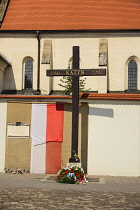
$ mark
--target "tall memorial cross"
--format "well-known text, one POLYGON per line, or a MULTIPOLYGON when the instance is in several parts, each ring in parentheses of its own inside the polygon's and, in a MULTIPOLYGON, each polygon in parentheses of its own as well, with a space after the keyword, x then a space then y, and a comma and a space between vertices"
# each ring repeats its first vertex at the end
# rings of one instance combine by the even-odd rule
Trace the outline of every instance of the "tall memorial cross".
POLYGON ((100 68, 102 69, 80 69, 79 66, 79 46, 73 46, 73 64, 72 69, 65 69, 47 70, 46 73, 47 76, 72 76, 72 140, 71 153, 71 157, 69 160, 69 162, 75 162, 74 154, 77 154, 78 156, 78 130, 79 112, 79 76, 106 76, 106 69, 100 68))

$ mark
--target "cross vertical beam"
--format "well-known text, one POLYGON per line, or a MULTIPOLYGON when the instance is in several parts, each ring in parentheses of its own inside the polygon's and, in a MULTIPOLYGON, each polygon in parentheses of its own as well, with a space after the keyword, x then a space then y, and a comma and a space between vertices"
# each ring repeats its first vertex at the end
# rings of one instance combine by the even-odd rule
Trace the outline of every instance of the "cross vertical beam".
POLYGON ((106 69, 79 69, 79 46, 73 46, 73 61, 72 70, 70 69, 59 69, 53 70, 55 69, 49 70, 47 70, 46 73, 47 76, 72 76, 72 134, 71 153, 71 157, 69 160, 69 162, 80 162, 80 159, 76 160, 74 156, 75 154, 78 155, 78 134, 79 110, 79 76, 106 76, 106 69))
MULTIPOLYGON (((72 144, 71 153, 71 157, 74 157, 75 152, 77 155, 78 153, 78 129, 79 113, 79 76, 76 76, 72 78, 72 144)), ((79 68, 79 46, 73 46, 73 68, 74 70, 78 70, 79 68)))

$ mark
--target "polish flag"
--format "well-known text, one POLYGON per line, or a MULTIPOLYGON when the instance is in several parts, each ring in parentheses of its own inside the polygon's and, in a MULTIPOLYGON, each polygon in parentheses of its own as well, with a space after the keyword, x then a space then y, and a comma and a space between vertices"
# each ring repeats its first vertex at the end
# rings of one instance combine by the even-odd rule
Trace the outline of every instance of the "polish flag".
MULTIPOLYGON (((63 146, 59 144, 56 142, 62 143, 63 139, 63 132, 64 112, 64 104, 32 104, 31 135, 32 139, 31 154, 31 165, 30 169, 31 173, 47 173, 47 170, 51 172, 49 168, 48 170, 48 165, 52 164, 57 165, 53 167, 57 168, 61 168, 60 167, 56 166, 61 164, 51 163, 47 163, 47 159, 49 159, 49 157, 54 155, 52 148, 52 144, 55 150, 57 146, 57 144, 59 148, 63 146)), ((61 149, 58 150, 61 154, 61 149)), ((57 163, 58 161, 59 157, 58 159, 57 157, 57 163)), ((59 153, 58 155, 61 156, 59 153)), ((55 162, 55 158, 54 161, 52 162, 55 162)))

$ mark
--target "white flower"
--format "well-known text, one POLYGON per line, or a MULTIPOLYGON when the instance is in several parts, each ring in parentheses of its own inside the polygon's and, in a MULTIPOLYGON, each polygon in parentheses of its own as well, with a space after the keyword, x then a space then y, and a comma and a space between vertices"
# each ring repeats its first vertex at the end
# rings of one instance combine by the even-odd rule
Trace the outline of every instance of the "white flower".
POLYGON ((69 173, 68 172, 67 177, 71 178, 75 178, 74 179, 76 182, 76 177, 74 173, 69 173))

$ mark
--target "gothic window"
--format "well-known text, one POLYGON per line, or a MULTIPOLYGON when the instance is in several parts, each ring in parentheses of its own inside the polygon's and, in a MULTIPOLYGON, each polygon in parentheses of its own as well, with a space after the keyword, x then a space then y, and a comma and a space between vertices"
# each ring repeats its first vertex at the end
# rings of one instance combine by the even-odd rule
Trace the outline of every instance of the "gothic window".
POLYGON ((137 78, 138 74, 137 69, 138 69, 137 64, 135 60, 131 60, 128 64, 128 89, 131 90, 136 90, 137 88, 137 78))
POLYGON ((33 85, 33 61, 31 60, 26 60, 25 63, 24 79, 24 89, 32 89, 33 85))

